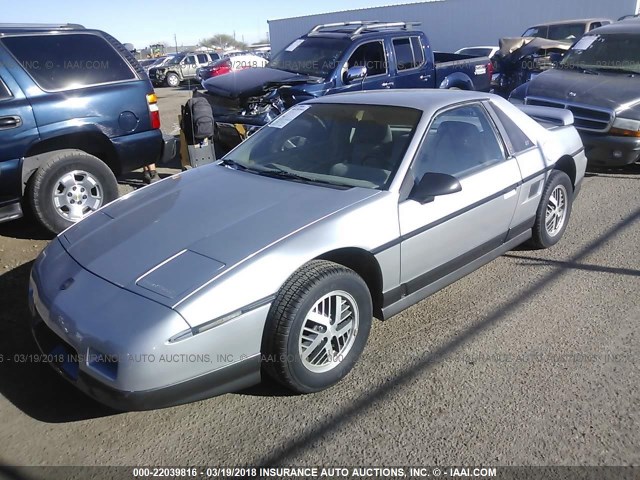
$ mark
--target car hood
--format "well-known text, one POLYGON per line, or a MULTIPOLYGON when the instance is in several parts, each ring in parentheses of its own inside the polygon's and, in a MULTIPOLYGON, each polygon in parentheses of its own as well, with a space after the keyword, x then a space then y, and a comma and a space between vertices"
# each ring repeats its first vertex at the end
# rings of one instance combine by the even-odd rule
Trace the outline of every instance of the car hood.
POLYGON ((527 96, 540 97, 555 100, 604 108, 616 111, 625 110, 624 117, 640 118, 640 112, 635 104, 640 103, 640 79, 631 77, 627 74, 609 73, 602 73, 595 75, 573 70, 552 69, 543 73, 530 82, 527 91, 527 96))
POLYGON ((114 284, 171 307, 196 289, 244 260, 328 216, 374 195, 380 191, 360 188, 337 189, 266 177, 215 165, 208 165, 177 175, 123 197, 83 220, 60 235, 60 241, 71 256, 88 271, 114 284))
POLYGON ((309 81, 311 77, 266 67, 264 68, 252 68, 234 71, 224 75, 213 77, 203 82, 203 86, 209 93, 220 96, 234 99, 238 98, 263 95, 270 84, 274 86, 288 84, 303 83, 309 81))

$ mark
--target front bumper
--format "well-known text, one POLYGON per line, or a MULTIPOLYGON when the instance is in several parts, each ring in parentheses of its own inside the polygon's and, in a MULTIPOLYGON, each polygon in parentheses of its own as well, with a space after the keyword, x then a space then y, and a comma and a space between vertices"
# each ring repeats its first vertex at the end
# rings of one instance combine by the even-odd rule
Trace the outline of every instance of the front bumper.
POLYGON ((256 355, 225 367, 188 380, 163 387, 139 391, 127 391, 118 389, 108 385, 80 369, 79 356, 72 347, 54 333, 39 316, 35 315, 32 322, 32 332, 39 348, 54 370, 84 393, 95 400, 116 410, 125 411, 142 411, 169 407, 189 403, 240 390, 258 384, 260 380, 260 355, 256 355))
POLYGON ((635 163, 640 159, 640 139, 615 136, 579 131, 584 143, 586 155, 590 165, 609 167, 620 167, 635 163))
POLYGON ((34 337, 46 360, 67 380, 94 399, 120 410, 143 410, 181 404, 248 387, 260 382, 260 346, 262 330, 269 304, 215 327, 196 334, 176 311, 108 282, 84 269, 70 257, 59 240, 55 238, 36 261, 31 274, 28 300, 32 316, 31 325, 34 337))

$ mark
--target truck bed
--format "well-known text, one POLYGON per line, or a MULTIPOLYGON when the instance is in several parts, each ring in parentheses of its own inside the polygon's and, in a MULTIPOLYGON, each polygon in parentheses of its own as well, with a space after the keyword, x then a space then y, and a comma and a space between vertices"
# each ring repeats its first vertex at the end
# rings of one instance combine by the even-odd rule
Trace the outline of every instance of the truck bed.
MULTIPOLYGON (((480 91, 489 91, 491 86, 490 58, 486 56, 480 57, 452 53, 434 52, 434 57, 436 76, 436 85, 440 86, 444 79, 459 72, 465 74, 472 79, 473 85, 473 90, 480 91)), ((452 88, 449 86, 443 86, 443 88, 452 88)))

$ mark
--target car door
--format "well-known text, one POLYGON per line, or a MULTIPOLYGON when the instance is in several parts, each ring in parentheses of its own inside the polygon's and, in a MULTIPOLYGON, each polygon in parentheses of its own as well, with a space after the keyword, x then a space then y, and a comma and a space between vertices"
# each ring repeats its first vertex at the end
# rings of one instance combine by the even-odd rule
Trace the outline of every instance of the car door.
POLYGON ((391 40, 392 48, 394 56, 396 72, 394 82, 395 88, 415 88, 428 87, 429 83, 432 79, 431 74, 427 73, 427 69, 431 72, 432 68, 425 69, 426 63, 424 49, 420 36, 414 35, 405 37, 395 38, 391 40))
POLYGON ((388 56, 384 41, 381 39, 366 42, 358 45, 348 56, 348 60, 343 63, 337 83, 337 88, 329 93, 334 93, 363 90, 367 90, 387 88, 393 88, 394 84, 389 67, 388 56), (367 69, 367 75, 364 80, 357 80, 350 84, 347 83, 346 76, 348 69, 355 66, 365 66, 367 69))
POLYGON ((190 78, 195 77, 197 66, 196 55, 187 55, 181 65, 181 70, 183 78, 190 78))
POLYGON ((31 105, 13 78, 2 64, 2 60, 0 56, 0 205, 20 198, 22 191, 21 162, 30 144, 38 138, 38 133, 31 105))
POLYGON ((442 111, 434 117, 405 180, 417 185, 425 173, 431 172, 448 174, 457 178, 461 186, 460 192, 435 197, 432 201, 422 204, 409 198, 399 203, 399 218, 401 234, 401 280, 405 294, 409 295, 431 284, 499 247, 505 240, 517 204, 520 175, 516 159, 508 158, 502 140, 482 103, 472 103, 442 111))

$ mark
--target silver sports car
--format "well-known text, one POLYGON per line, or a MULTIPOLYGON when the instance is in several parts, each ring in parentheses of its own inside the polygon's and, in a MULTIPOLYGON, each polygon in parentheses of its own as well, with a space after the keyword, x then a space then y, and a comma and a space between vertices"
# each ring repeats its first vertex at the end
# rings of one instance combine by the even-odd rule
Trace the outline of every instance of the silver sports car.
POLYGON ((242 143, 219 162, 170 177, 117 200, 60 234, 41 254, 33 267, 29 295, 34 336, 41 350, 62 375, 92 397, 121 410, 147 409, 188 402, 257 384, 265 373, 295 392, 315 392, 338 382, 351 370, 365 346, 373 317, 384 321, 525 241, 540 249, 558 243, 568 225, 572 204, 584 177, 586 158, 570 112, 542 107, 521 107, 526 113, 497 96, 472 92, 400 90, 365 92, 324 97, 294 107, 242 143))

